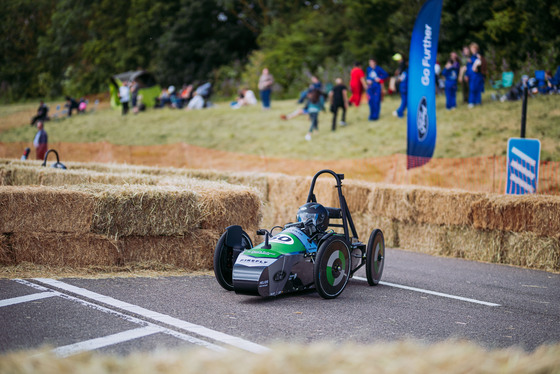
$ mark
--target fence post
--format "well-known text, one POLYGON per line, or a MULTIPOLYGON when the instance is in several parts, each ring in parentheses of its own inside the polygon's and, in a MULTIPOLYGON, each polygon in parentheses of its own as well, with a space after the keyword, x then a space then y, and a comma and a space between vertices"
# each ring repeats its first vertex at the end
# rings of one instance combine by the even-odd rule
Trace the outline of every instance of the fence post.
POLYGON ((495 189, 495 172, 496 160, 496 156, 497 155, 493 154, 492 161, 493 170, 492 175, 492 188, 491 192, 494 193, 495 189))

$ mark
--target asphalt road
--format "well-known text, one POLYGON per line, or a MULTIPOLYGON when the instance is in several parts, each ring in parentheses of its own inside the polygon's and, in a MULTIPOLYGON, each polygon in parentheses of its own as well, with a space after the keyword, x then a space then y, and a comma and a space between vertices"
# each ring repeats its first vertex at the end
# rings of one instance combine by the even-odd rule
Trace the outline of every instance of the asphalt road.
POLYGON ((560 275, 511 267, 446 258, 388 249, 382 284, 371 288, 365 280, 365 271, 358 272, 340 296, 333 300, 325 300, 312 291, 266 299, 240 295, 223 290, 212 276, 198 276, 143 278, 0 280, 0 352, 36 348, 46 344, 63 356, 86 350, 117 354, 166 348, 203 346, 215 350, 222 350, 232 346, 256 352, 264 350, 274 342, 286 341, 303 343, 321 341, 372 343, 407 338, 431 343, 452 338, 468 339, 488 348, 516 346, 531 350, 543 343, 560 343, 560 275))

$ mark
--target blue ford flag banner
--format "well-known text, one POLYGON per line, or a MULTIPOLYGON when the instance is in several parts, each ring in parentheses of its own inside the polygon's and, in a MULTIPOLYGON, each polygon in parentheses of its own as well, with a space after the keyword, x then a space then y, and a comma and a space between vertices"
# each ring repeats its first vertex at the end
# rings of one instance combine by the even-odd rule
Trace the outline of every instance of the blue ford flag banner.
POLYGON ((409 55, 409 72, 407 106, 408 110, 407 143, 407 169, 421 166, 429 161, 434 152, 436 140, 436 113, 435 90, 435 70, 442 4, 442 0, 427 0, 420 11, 416 20, 412 34, 409 55))

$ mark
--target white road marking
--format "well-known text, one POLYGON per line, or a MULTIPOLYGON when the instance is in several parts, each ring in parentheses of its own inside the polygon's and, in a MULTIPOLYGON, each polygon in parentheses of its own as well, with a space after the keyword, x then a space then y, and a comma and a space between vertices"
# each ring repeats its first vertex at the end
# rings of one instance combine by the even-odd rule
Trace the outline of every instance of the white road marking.
POLYGON ((54 295, 83 305, 90 308, 109 314, 113 315, 127 321, 145 326, 151 326, 160 328, 161 332, 175 337, 193 344, 205 347, 214 351, 221 352, 226 350, 222 347, 211 343, 194 337, 189 335, 185 334, 166 328, 145 321, 102 306, 80 299, 70 295, 51 290, 42 286, 20 279, 15 279, 16 282, 33 288, 42 291, 49 291, 54 295))
MULTIPOLYGON (((488 306, 497 307, 501 304, 492 303, 464 297, 452 295, 434 291, 417 288, 403 285, 380 281, 379 284, 397 288, 428 294, 443 297, 459 300, 467 302, 479 304, 488 306)), ((356 277, 356 276, 352 278, 362 281, 367 281, 367 279, 362 277, 356 277)))
POLYGON ((62 357, 67 357, 81 352, 93 350, 125 342, 131 340, 143 337, 162 332, 164 329, 158 326, 152 325, 122 332, 81 342, 60 347, 53 349, 54 353, 62 357))
POLYGON ((0 300, 0 307, 10 306, 11 305, 28 302, 56 296, 56 294, 48 291, 46 292, 37 293, 19 297, 16 297, 8 299, 0 300))
POLYGON ((34 280, 41 283, 73 293, 111 306, 132 313, 193 333, 209 338, 213 340, 228 344, 241 349, 256 353, 261 353, 268 352, 270 349, 264 346, 233 336, 182 320, 135 305, 103 295, 53 279, 35 278, 34 280))

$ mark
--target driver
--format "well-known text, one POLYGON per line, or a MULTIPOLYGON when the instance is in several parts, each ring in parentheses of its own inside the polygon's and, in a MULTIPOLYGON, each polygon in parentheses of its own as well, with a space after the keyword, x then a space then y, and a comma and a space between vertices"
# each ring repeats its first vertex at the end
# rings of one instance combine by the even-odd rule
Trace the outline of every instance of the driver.
POLYGON ((312 223, 315 227, 318 232, 323 232, 327 230, 329 223, 329 218, 327 209, 323 205, 316 203, 306 203, 300 207, 297 213, 297 221, 305 223, 310 219, 312 223))

